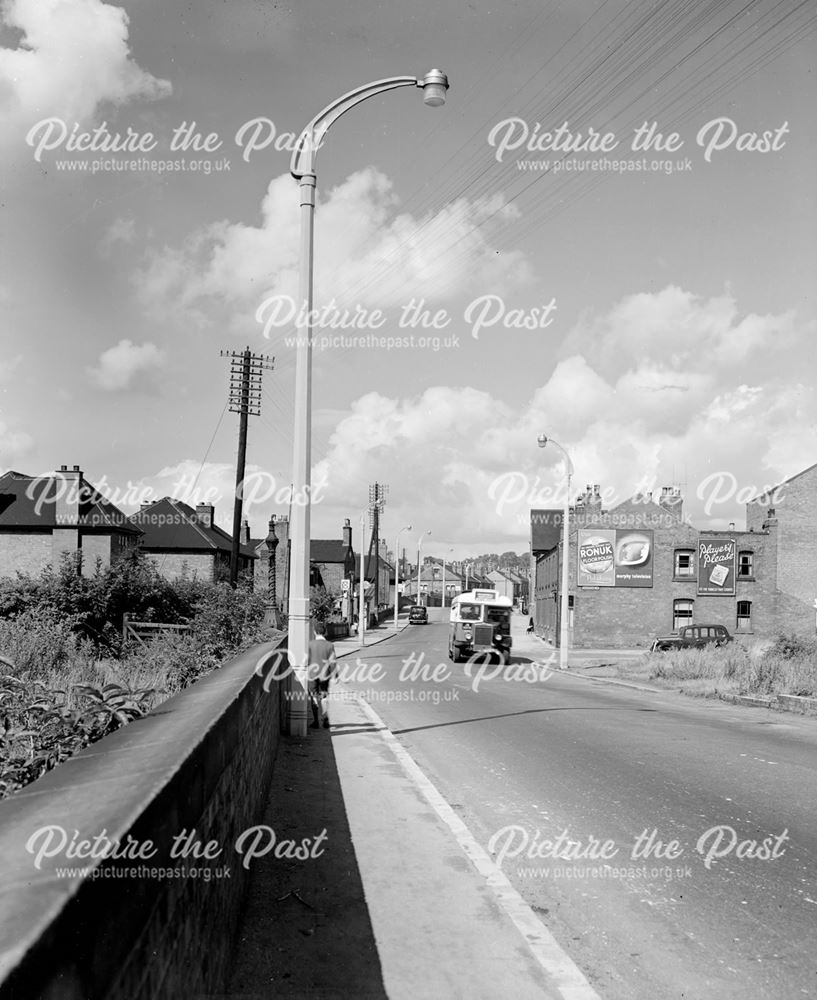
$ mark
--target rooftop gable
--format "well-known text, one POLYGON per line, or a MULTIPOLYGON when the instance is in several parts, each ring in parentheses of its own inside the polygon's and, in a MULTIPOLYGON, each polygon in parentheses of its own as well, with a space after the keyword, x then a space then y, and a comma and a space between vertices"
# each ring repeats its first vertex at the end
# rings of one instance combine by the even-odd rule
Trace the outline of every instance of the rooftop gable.
POLYGON ((107 529, 124 534, 139 534, 139 528, 132 524, 127 515, 103 496, 82 475, 75 481, 58 480, 58 476, 31 476, 11 470, 0 476, 0 528, 52 528, 60 526, 57 522, 57 497, 75 495, 78 511, 77 525, 84 528, 107 529))
MULTIPOLYGON (((217 551, 229 553, 232 548, 232 536, 216 525, 211 528, 199 523, 195 510, 183 502, 170 497, 164 497, 132 515, 130 520, 144 531, 142 547, 146 549, 189 551, 217 551)), ((239 552, 247 558, 257 558, 253 548, 248 545, 240 545, 239 552)))

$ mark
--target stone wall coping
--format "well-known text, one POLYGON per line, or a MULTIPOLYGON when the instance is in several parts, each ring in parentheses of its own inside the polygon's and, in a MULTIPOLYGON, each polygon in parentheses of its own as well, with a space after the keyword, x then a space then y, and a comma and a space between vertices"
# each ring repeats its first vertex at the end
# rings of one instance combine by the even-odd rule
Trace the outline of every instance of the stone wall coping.
MULTIPOLYGON (((35 867, 33 854, 25 849, 27 841, 39 828, 54 825, 91 840, 103 831, 109 840, 124 841, 128 835, 140 841, 150 840, 159 848, 155 859, 123 864, 167 865, 165 849, 178 833, 175 803, 183 793, 186 807, 200 800, 203 811, 209 792, 195 777, 203 760, 208 762, 207 771, 217 774, 233 749, 222 734, 236 730, 236 725, 220 725, 231 715, 241 720, 248 710, 247 704, 265 696, 262 677, 256 674, 257 664, 284 641, 279 638, 248 650, 161 704, 149 715, 133 722, 93 744, 0 804, 0 853, 4 862, 0 882, 0 995, 6 996, 3 984, 7 976, 36 945, 44 946, 57 919, 69 914, 84 886, 93 880, 56 877, 57 868, 94 868, 105 861, 59 856, 43 860, 41 871, 35 867)), ((94 889, 106 880, 91 883, 94 889)))

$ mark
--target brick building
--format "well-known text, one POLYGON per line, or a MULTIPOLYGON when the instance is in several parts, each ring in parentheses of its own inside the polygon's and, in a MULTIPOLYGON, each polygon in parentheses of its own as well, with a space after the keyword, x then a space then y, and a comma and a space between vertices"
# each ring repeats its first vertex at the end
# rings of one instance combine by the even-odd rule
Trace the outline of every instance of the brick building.
MULTIPOLYGON (((747 529, 699 530, 683 517, 683 499, 678 490, 665 487, 657 501, 649 494, 634 497, 609 511, 602 510, 599 486, 589 486, 571 510, 568 563, 569 585, 569 626, 572 646, 579 648, 621 648, 647 646, 655 636, 694 622, 724 624, 734 635, 769 636, 781 631, 814 634, 814 598, 817 594, 815 526, 817 522, 817 466, 776 487, 777 497, 789 497, 771 508, 766 494, 747 504, 747 529), (780 531, 782 506, 786 531, 780 531)), ((533 613, 537 633, 558 644, 562 553, 562 511, 534 510, 531 515, 533 613)))
MULTIPOLYGON (((200 504, 194 509, 181 501, 168 497, 144 505, 139 512, 130 516, 130 523, 142 531, 140 548, 154 563, 161 574, 170 580, 185 576, 214 582, 229 578, 232 537, 215 523, 213 504, 200 504)), ((242 535, 239 550, 239 577, 252 573, 256 556, 250 545, 249 527, 246 520, 242 527, 242 535)))
POLYGON ((58 569, 64 554, 76 558, 83 575, 93 574, 98 564, 105 568, 122 555, 134 550, 141 535, 139 528, 131 523, 123 512, 109 502, 85 479, 79 465, 69 469, 64 465, 52 475, 35 477, 12 471, 0 476, 0 576, 11 576, 20 573, 37 575, 47 568, 58 569))
POLYGON ((311 561, 319 572, 323 583, 328 593, 340 596, 344 580, 354 580, 356 570, 356 561, 352 543, 352 529, 350 520, 346 518, 342 527, 341 537, 337 539, 311 539, 310 544, 310 555, 311 561))
POLYGON ((776 536, 775 568, 778 606, 776 614, 784 630, 813 634, 817 596, 817 463, 781 483, 768 492, 753 498, 746 505, 746 527, 756 532, 762 530, 765 522, 773 523, 776 536))

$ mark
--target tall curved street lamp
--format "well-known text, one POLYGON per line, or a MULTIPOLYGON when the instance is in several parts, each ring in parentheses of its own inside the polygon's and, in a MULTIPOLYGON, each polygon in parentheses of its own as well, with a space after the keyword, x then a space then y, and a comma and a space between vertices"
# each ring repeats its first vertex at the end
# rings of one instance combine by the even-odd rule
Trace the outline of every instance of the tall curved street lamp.
POLYGON ((396 536, 394 553, 395 567, 395 581, 394 604, 394 625, 395 631, 398 627, 399 601, 399 539, 401 534, 405 531, 411 530, 412 526, 408 525, 398 530, 396 536))
POLYGON ((295 415, 293 442, 293 494, 303 498, 303 504, 293 504, 290 527, 291 551, 288 615, 288 646, 294 678, 288 728, 291 735, 304 736, 307 731, 307 698, 306 675, 310 634, 309 567, 311 496, 311 390, 313 283, 313 243, 316 179, 316 155, 328 130, 335 121, 354 106, 371 97, 396 88, 409 86, 422 88, 425 104, 434 107, 444 104, 448 85, 447 77, 440 70, 432 70, 422 79, 410 76, 387 78, 361 86, 336 99, 311 120, 301 133, 292 154, 290 169, 292 176, 299 182, 300 202, 300 274, 299 287, 301 308, 298 317, 294 405, 295 415))
POLYGON ((563 543, 561 591, 559 657, 561 671, 568 669, 569 626, 568 620, 569 606, 568 592, 569 584, 569 509, 571 481, 574 471, 571 459, 565 448, 547 435, 541 434, 537 438, 539 447, 544 448, 549 444, 560 451, 564 459, 567 479, 563 515, 563 543))

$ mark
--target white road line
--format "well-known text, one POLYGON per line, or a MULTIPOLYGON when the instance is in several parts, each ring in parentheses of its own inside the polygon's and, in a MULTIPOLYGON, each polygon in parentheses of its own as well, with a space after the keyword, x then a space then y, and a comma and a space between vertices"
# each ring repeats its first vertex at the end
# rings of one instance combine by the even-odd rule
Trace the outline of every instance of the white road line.
POLYGON ((359 698, 359 703, 407 774, 443 822, 449 827, 459 845, 490 888, 498 904, 524 937, 536 960, 565 1000, 602 1000, 584 976, 501 870, 477 841, 466 825, 455 812, 374 710, 363 698, 359 698))

